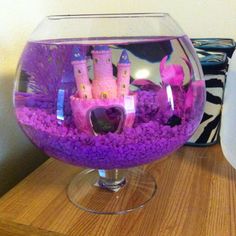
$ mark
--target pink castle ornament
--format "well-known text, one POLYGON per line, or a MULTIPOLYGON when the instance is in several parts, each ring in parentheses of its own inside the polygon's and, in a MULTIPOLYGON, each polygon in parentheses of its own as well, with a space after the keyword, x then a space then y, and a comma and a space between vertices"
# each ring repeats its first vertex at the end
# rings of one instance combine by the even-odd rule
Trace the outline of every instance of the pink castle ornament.
POLYGON ((117 87, 116 82, 113 77, 112 62, 112 58, 111 51, 108 46, 95 46, 94 50, 92 51, 94 70, 94 79, 92 83, 93 84, 92 89, 92 93, 94 98, 101 99, 106 98, 108 99, 117 97, 117 87))
POLYGON ((130 68, 131 64, 129 61, 127 52, 123 51, 117 67, 118 67, 118 76, 117 83, 113 76, 111 51, 108 46, 96 46, 92 52, 92 54, 94 65, 94 78, 91 86, 88 76, 88 72, 84 71, 86 69, 85 64, 86 64, 84 58, 78 55, 77 60, 72 57, 72 64, 76 70, 83 68, 83 76, 78 76, 77 71, 75 71, 75 75, 78 91, 76 94, 71 96, 71 106, 76 127, 82 132, 96 135, 105 134, 109 132, 121 133, 124 128, 132 127, 135 117, 136 99, 136 95, 129 94, 130 68), (80 90, 81 84, 86 85, 84 90, 80 90), (85 93, 88 91, 92 91, 92 93, 85 93))
POLYGON ((119 62, 117 66, 118 70, 117 81, 117 91, 118 97, 124 96, 129 94, 130 75, 130 70, 131 64, 129 60, 128 55, 126 51, 127 50, 123 50, 123 51, 120 58, 119 62))
POLYGON ((92 98, 91 84, 90 83, 88 75, 87 67, 86 58, 82 55, 79 47, 75 47, 73 51, 72 59, 72 63, 74 70, 74 75, 76 83, 76 85, 79 97, 82 98, 88 99, 92 98))

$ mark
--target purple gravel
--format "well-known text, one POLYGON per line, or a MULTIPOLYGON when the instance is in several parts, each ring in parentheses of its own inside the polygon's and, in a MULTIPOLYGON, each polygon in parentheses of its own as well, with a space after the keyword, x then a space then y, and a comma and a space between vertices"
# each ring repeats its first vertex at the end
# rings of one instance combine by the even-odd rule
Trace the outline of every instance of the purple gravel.
MULTIPOLYGON (((33 142, 48 155, 71 164, 86 167, 100 169, 127 168, 147 163, 161 158, 177 149, 187 141, 197 127, 201 119, 204 101, 204 95, 195 102, 194 108, 189 111, 185 111, 184 115, 185 119, 178 125, 171 127, 165 124, 166 120, 170 115, 166 109, 160 109, 160 101, 157 92, 147 91, 138 92, 138 103, 136 120, 133 128, 125 129, 121 134, 109 133, 107 135, 93 136, 78 132, 73 122, 66 122, 59 124, 55 114, 53 114, 51 109, 46 108, 37 101, 37 107, 29 105, 29 97, 27 105, 21 101, 16 109, 16 114, 20 125, 33 142)), ((177 90, 174 95, 179 100, 175 104, 179 104, 178 115, 183 112, 182 109, 184 100, 180 92, 177 90)), ((71 116, 66 119, 71 121, 71 116)))

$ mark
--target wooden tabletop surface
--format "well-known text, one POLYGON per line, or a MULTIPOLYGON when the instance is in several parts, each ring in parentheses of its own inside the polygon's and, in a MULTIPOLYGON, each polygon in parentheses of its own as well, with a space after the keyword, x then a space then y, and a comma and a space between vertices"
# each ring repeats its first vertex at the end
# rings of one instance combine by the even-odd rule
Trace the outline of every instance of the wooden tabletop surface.
POLYGON ((145 167, 156 179, 158 186, 158 192, 152 200, 143 208, 124 215, 98 215, 86 212, 77 208, 67 199, 66 188, 72 177, 81 170, 53 159, 50 159, 17 185, 0 199, 0 236, 7 236, 53 235, 88 236, 92 235, 107 236, 193 236, 236 236, 236 171, 225 161, 219 144, 205 148, 184 147, 162 161, 151 163, 145 167))

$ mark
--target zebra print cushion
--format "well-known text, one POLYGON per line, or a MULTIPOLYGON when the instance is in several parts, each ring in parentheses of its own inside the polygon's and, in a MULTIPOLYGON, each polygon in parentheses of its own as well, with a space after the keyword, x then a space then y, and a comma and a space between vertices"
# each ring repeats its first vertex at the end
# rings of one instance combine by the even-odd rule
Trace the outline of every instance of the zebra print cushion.
POLYGON ((206 103, 203 117, 201 122, 198 128, 187 144, 191 145, 204 146, 212 144, 218 142, 219 136, 220 125, 221 117, 221 112, 223 101, 224 86, 226 81, 226 73, 228 65, 228 61, 227 57, 225 53, 207 52, 203 50, 196 49, 199 58, 203 69, 204 74, 204 78, 206 85, 206 103))
POLYGON ((222 52, 226 53, 230 59, 235 49, 235 42, 233 39, 227 38, 195 38, 190 40, 192 41, 194 47, 200 49, 207 51, 222 52))
POLYGON ((187 144, 203 146, 213 144, 218 141, 220 125, 223 96, 224 86, 226 78, 226 74, 222 71, 221 74, 216 75, 210 74, 204 76, 206 84, 206 102, 204 114, 201 123, 196 131, 187 144))

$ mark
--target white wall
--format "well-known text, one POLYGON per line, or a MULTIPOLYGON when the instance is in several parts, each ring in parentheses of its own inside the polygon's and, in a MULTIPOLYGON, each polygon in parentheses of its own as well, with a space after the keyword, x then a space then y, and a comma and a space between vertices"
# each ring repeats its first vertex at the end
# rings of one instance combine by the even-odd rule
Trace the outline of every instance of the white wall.
POLYGON ((36 0, 0 0, 0 72, 10 72, 14 71, 20 54, 27 39, 34 28, 44 16, 52 14, 66 14, 89 13, 124 12, 167 12, 172 15, 190 37, 227 37, 236 38, 236 0, 122 0, 36 0))

